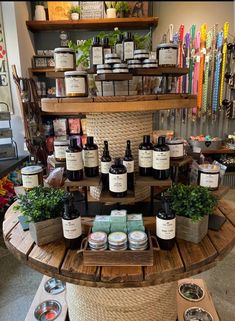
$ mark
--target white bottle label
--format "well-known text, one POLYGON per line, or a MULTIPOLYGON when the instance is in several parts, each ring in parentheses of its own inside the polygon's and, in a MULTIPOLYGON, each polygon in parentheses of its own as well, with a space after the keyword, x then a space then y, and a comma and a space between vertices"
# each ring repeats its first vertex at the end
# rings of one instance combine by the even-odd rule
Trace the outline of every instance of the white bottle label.
POLYGON ((121 60, 123 60, 123 44, 122 43, 120 44, 116 44, 115 47, 116 54, 118 55, 121 60))
POLYGON ((93 65, 103 64, 103 48, 101 47, 92 47, 92 53, 93 65))
POLYGON ((130 161, 124 161, 123 159, 123 164, 126 168, 127 169, 127 173, 133 173, 134 171, 134 160, 130 161))
POLYGON ((84 163, 84 167, 97 167, 98 165, 98 150, 83 150, 83 157, 84 163))
POLYGON ((119 174, 113 174, 109 173, 109 189, 111 192, 115 192, 118 193, 127 191, 127 173, 119 174))
POLYGON ((177 49, 169 48, 167 49, 160 49, 159 52, 159 65, 177 65, 177 49))
POLYGON ((73 171, 82 170, 83 168, 82 152, 73 152, 75 153, 66 152, 66 166, 67 170, 73 171))
POLYGON ((152 163, 153 151, 151 150, 139 150, 139 167, 147 168, 151 168, 152 167, 152 163))
POLYGON ((134 55, 134 42, 132 41, 128 42, 124 42, 124 60, 131 59, 133 59, 134 55))
POLYGON ((79 217, 72 220, 66 220, 62 219, 63 234, 66 239, 73 239, 77 238, 82 234, 81 221, 81 217, 79 217))
POLYGON ((22 180, 24 189, 25 188, 30 188, 37 187, 39 185, 38 176, 37 174, 33 175, 26 175, 22 174, 22 180))
POLYGON ((219 179, 219 173, 217 174, 210 174, 200 173, 200 186, 211 188, 216 188, 218 187, 219 179))
POLYGON ((170 151, 163 151, 165 152, 157 151, 153 151, 153 169, 160 170, 166 170, 170 168, 170 151))
POLYGON ((183 142, 182 144, 178 144, 174 145, 169 144, 168 146, 170 150, 170 157, 176 158, 177 157, 183 157, 184 155, 184 149, 183 142))
POLYGON ((54 154, 55 158, 64 159, 66 158, 66 151, 68 148, 68 146, 54 146, 54 154))
POLYGON ((175 237, 176 220, 175 218, 171 220, 164 220, 157 217, 156 220, 156 234, 159 238, 167 240, 172 239, 175 237))
POLYGON ((70 69, 74 69, 74 55, 70 53, 55 53, 55 68, 60 69, 65 69, 63 68, 70 69))
POLYGON ((106 54, 111 54, 111 48, 105 48, 103 49, 104 53, 104 58, 106 54))
POLYGON ((65 84, 66 94, 74 94, 72 93, 78 94, 82 94, 86 93, 85 79, 82 77, 67 77, 65 80, 65 84))
POLYGON ((112 162, 111 164, 111 160, 110 162, 102 162, 101 160, 101 173, 104 174, 109 174, 109 170, 111 166, 112 162))

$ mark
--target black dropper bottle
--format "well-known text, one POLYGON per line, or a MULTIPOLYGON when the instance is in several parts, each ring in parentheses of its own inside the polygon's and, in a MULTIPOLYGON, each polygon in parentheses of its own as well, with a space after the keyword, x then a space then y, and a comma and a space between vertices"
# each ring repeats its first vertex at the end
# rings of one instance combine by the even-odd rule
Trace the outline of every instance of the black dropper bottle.
POLYGON ((162 198, 162 205, 161 209, 157 212, 156 221, 156 233, 159 245, 162 250, 171 250, 175 244, 176 222, 175 214, 171 211, 170 206, 170 200, 168 197, 164 196, 162 198))
POLYGON ((123 41, 123 51, 124 61, 128 61, 129 59, 133 59, 134 57, 134 41, 130 32, 126 32, 125 35, 125 37, 123 41))
POLYGON ((105 55, 107 54, 111 54, 112 51, 110 46, 109 43, 109 39, 108 37, 104 37, 103 42, 103 58, 105 61, 105 55))
POLYGON ((104 145, 103 154, 101 158, 101 172, 102 190, 104 191, 108 191, 109 189, 109 171, 111 164, 111 158, 109 152, 108 145, 108 141, 104 141, 104 145))
POLYGON ((164 180, 169 178, 170 174, 170 150, 168 146, 166 145, 165 140, 165 136, 161 136, 158 138, 158 142, 155 146, 154 144, 153 153, 153 176, 155 179, 164 180))
POLYGON ((67 178, 71 181, 79 181, 83 179, 83 166, 82 153, 82 149, 81 147, 77 145, 77 139, 75 138, 71 138, 70 140, 70 144, 67 150, 66 151, 66 172, 67 178))
POLYGON ((126 144, 126 148, 125 155, 123 160, 123 164, 127 169, 127 186, 128 190, 134 191, 134 159, 132 155, 131 147, 131 143, 130 140, 127 140, 126 144))
POLYGON ((118 37, 117 41, 115 45, 115 52, 120 58, 122 62, 123 60, 123 40, 124 38, 122 34, 121 33, 118 37))
POLYGON ((95 143, 94 145, 94 140, 92 136, 88 136, 87 139, 87 143, 83 146, 84 160, 84 168, 85 176, 90 177, 94 177, 99 175, 98 158, 98 147, 95 143))
POLYGON ((110 167, 109 174, 109 188, 110 194, 114 197, 125 197, 127 194, 127 171, 125 166, 121 164, 121 162, 120 158, 115 158, 115 160, 114 164, 110 167))
POLYGON ((143 144, 142 142, 139 146, 138 156, 139 162, 139 172, 140 176, 152 176, 152 162, 153 144, 151 143, 150 136, 151 135, 144 135, 143 138, 143 144))
POLYGON ((99 64, 103 64, 103 48, 101 44, 100 43, 100 38, 96 36, 96 37, 93 38, 93 43, 90 50, 90 63, 91 69, 92 69, 96 70, 96 66, 99 64))

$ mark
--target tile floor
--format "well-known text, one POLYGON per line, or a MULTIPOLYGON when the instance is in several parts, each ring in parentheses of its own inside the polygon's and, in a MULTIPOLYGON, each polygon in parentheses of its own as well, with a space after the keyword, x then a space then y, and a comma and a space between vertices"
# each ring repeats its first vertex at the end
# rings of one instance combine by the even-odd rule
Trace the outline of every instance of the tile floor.
MULTIPOLYGON (((30 306, 36 291, 41 281, 42 275, 22 264, 8 252, 0 234, 0 321, 24 321, 25 317, 30 306)), ((195 276, 195 278, 203 278, 206 282, 222 321, 235 321, 235 279, 234 275, 235 271, 235 247, 216 267, 199 275, 195 276)), ((231 190, 226 196, 227 199, 235 201, 235 190, 231 190)))

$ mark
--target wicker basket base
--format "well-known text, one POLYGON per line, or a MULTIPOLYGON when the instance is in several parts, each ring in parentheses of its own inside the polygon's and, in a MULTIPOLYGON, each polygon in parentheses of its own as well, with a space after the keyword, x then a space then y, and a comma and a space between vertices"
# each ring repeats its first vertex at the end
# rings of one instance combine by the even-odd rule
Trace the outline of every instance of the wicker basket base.
MULTIPOLYGON (((134 113, 129 112, 125 113, 91 113, 87 114, 87 136, 93 136, 95 142, 99 148, 99 159, 102 155, 104 140, 108 140, 110 153, 113 159, 116 157, 122 158, 124 156, 126 144, 126 140, 131 140, 132 151, 135 162, 135 172, 138 172, 138 148, 143 139, 143 135, 151 135, 153 124, 151 112, 140 112, 134 113)), ((136 201, 140 201, 150 196, 150 187, 142 187, 140 188, 136 188, 135 193, 135 197, 136 201)), ((94 198, 99 199, 100 191, 95 187, 91 189, 91 194, 94 198)))
POLYGON ((120 289, 106 288, 98 288, 75 285, 67 283, 66 288, 68 308, 70 321, 111 321, 115 320, 122 321, 175 321, 177 316, 176 292, 177 288, 177 282, 172 282, 159 285, 139 288, 124 288, 120 289))

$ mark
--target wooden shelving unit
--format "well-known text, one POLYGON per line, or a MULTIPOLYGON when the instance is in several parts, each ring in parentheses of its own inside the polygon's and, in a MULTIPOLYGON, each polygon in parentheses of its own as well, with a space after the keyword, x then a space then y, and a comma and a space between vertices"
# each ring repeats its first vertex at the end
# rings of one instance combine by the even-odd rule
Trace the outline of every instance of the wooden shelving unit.
POLYGON ((165 76, 169 75, 176 76, 182 76, 188 74, 189 70, 189 68, 168 67, 167 67, 159 67, 155 68, 140 68, 134 69, 132 70, 132 74, 135 76, 165 76))
POLYGON ((34 32, 44 31, 63 30, 110 30, 115 27, 129 29, 140 29, 150 27, 157 26, 158 22, 158 17, 143 17, 139 18, 131 17, 129 18, 115 18, 111 19, 107 18, 99 19, 83 19, 76 21, 69 20, 51 21, 26 21, 27 28, 31 31, 34 32))
POLYGON ((205 154, 235 154, 235 150, 224 148, 220 149, 208 150, 203 150, 202 153, 205 154))

